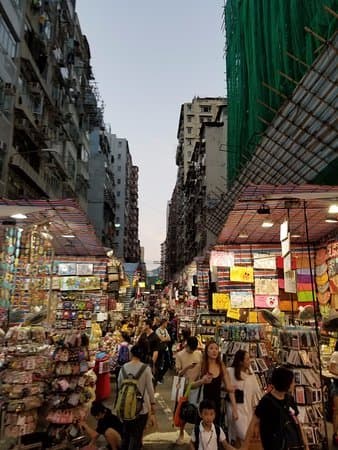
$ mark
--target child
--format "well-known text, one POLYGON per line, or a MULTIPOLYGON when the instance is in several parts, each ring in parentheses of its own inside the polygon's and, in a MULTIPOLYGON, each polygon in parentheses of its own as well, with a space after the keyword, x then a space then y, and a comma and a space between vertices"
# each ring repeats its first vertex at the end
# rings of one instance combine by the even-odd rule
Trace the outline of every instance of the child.
POLYGON ((199 414, 201 418, 200 424, 195 426, 192 432, 190 446, 190 450, 217 450, 221 448, 227 450, 234 450, 234 447, 227 443, 224 431, 219 426, 214 424, 214 422, 216 415, 216 409, 214 403, 208 400, 202 400, 199 406, 199 414))

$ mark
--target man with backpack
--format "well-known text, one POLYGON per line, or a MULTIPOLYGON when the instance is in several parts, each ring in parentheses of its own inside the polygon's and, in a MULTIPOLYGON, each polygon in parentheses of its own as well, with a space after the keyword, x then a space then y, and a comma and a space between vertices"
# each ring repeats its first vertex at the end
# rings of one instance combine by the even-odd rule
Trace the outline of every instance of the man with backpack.
POLYGON ((118 395, 116 405, 116 412, 123 424, 122 441, 122 450, 140 450, 142 446, 142 440, 143 432, 149 419, 151 426, 154 426, 156 422, 155 415, 155 400, 151 369, 148 365, 141 362, 143 355, 143 347, 137 344, 130 349, 131 357, 130 362, 124 364, 120 371, 118 378, 118 395))

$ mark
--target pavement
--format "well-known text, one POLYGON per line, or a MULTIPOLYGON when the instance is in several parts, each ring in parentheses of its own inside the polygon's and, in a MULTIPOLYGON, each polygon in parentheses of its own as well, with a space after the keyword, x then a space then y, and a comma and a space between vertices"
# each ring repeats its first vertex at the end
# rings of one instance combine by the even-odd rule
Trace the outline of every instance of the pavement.
MULTIPOLYGON (((164 378, 164 383, 157 385, 155 396, 156 400, 156 419, 157 423, 156 427, 146 429, 145 431, 142 450, 189 450, 190 434, 192 429, 192 425, 186 425, 187 432, 185 433, 184 444, 182 445, 176 445, 175 442, 179 434, 178 429, 173 424, 173 415, 174 401, 170 400, 173 376, 175 375, 174 371, 168 371, 164 378)), ((109 400, 105 401, 106 406, 113 409, 116 393, 116 384, 112 381, 112 392, 109 400)))

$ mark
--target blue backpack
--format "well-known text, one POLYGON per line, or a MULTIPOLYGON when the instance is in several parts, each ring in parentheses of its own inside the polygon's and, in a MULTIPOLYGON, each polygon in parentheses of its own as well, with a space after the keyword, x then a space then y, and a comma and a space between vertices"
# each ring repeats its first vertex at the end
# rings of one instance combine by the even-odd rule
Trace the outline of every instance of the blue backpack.
POLYGON ((122 344, 119 349, 117 362, 120 367, 122 366, 130 360, 129 347, 127 344, 122 344))

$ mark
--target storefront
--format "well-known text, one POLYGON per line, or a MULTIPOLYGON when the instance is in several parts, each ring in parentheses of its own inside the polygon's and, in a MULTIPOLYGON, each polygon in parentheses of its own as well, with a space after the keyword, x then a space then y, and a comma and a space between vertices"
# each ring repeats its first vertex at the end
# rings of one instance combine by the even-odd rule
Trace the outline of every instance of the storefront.
POLYGON ((122 264, 109 249, 104 248, 97 239, 94 230, 83 212, 73 200, 47 201, 10 201, 0 200, 1 227, 1 276, 0 325, 4 332, 2 337, 1 358, 3 386, 1 401, 1 418, 0 443, 10 439, 20 440, 37 431, 41 418, 40 411, 44 411, 43 415, 47 422, 42 429, 47 432, 48 441, 55 444, 78 437, 82 432, 74 423, 75 419, 84 417, 91 402, 95 397, 95 375, 91 369, 94 363, 97 339, 94 330, 108 325, 114 318, 120 283, 125 279, 122 264))

